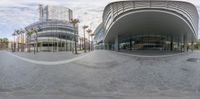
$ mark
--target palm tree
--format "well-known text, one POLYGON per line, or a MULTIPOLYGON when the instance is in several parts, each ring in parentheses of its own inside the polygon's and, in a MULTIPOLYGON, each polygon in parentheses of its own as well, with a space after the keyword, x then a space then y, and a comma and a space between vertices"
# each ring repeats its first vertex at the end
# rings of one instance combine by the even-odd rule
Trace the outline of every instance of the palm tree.
POLYGON ((89 26, 85 25, 81 28, 83 28, 84 38, 84 51, 86 54, 86 50, 85 37, 85 29, 89 28, 87 27, 89 26))
POLYGON ((20 35, 21 39, 20 37, 21 42, 20 40, 21 44, 21 51, 24 51, 24 37, 25 31, 22 29, 20 29, 20 35))
POLYGON ((15 31, 12 35, 14 38, 13 50, 11 51, 15 52, 16 47, 15 40, 16 33, 15 31))
POLYGON ((0 51, 3 46, 3 40, 4 39, 0 38, 0 51))
POLYGON ((19 53, 19 40, 20 30, 16 30, 15 32, 17 37, 17 50, 19 53))
POLYGON ((80 22, 78 19, 71 19, 70 23, 74 24, 73 25, 74 31, 74 36, 75 46, 74 44, 75 48, 75 54, 79 54, 77 52, 77 46, 76 45, 78 33, 76 30, 76 24, 80 22))
POLYGON ((89 52, 91 48, 90 47, 90 35, 92 31, 93 30, 89 29, 87 30, 89 37, 89 52))
MULTIPOLYGON (((38 36, 39 26, 38 28, 34 28, 32 29, 33 33, 37 34, 36 35, 35 37, 35 41, 34 48, 36 45, 36 50, 38 53, 38 36)), ((35 49, 34 52, 35 54, 35 49)))
POLYGON ((94 49, 93 43, 93 39, 94 33, 90 33, 91 43, 91 47, 90 45, 91 51, 94 49))
POLYGON ((29 43, 31 42, 29 42, 31 39, 31 35, 32 37, 33 33, 32 29, 28 30, 29 29, 24 29, 26 30, 27 42, 28 52, 30 52, 30 44, 29 43))

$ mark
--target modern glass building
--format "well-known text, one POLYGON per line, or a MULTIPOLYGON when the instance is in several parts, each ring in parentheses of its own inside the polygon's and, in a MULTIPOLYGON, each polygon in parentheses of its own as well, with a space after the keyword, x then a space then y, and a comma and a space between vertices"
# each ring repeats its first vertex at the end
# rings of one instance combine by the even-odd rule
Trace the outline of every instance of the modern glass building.
POLYGON ((197 39, 198 35, 198 24, 199 18, 198 13, 196 8, 193 4, 186 2, 181 1, 163 0, 128 0, 124 1, 113 2, 107 5, 104 10, 103 16, 103 20, 102 25, 100 25, 104 32, 96 32, 96 37, 97 44, 103 41, 105 49, 112 49, 118 51, 119 49, 138 50, 146 50, 151 49, 155 50, 176 51, 184 51, 188 49, 188 45, 192 45, 195 40, 197 39), (101 40, 97 40, 101 36, 104 38, 101 40))
MULTIPOLYGON (((75 35, 78 36, 78 34, 75 34, 74 36, 74 32, 77 33, 78 33, 78 26, 75 27, 75 29, 71 23, 70 24, 70 19, 72 19, 72 12, 70 9, 63 7, 51 6, 47 6, 43 7, 42 5, 39 5, 39 10, 40 16, 39 21, 32 24, 26 27, 27 30, 34 28, 37 28, 38 30, 37 40, 38 50, 41 51, 69 51, 73 49, 74 47, 74 37, 75 35)), ((33 49, 36 44, 36 34, 33 34, 30 39, 27 40, 28 45, 31 46, 32 51, 33 49)))
POLYGON ((104 35, 104 31, 102 27, 103 27, 103 23, 101 23, 96 29, 94 32, 95 36, 94 37, 94 45, 95 49, 104 49, 104 41, 103 43, 104 35))
POLYGON ((71 21, 69 20, 73 17, 73 13, 71 9, 65 7, 59 6, 52 6, 46 5, 48 6, 39 5, 39 15, 40 19, 39 17, 40 21, 44 20, 42 21, 47 20, 56 20, 71 21))

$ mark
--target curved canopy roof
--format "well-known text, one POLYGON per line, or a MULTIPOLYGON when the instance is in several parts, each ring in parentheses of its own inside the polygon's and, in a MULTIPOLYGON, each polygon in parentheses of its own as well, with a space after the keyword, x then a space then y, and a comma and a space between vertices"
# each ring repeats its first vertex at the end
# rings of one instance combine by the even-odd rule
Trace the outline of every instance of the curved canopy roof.
MULTIPOLYGON (((123 16, 118 20, 112 26, 108 32, 109 32, 106 39, 105 40, 109 42, 113 42, 116 34, 120 36, 121 37, 133 37, 137 35, 145 35, 150 34, 154 35, 173 36, 176 40, 176 37, 182 37, 185 35, 187 35, 187 39, 189 40, 194 38, 194 37, 190 28, 183 20, 176 16, 172 14, 167 13, 158 11, 147 11, 149 10, 135 13, 131 13, 123 16)), ((177 39, 178 41, 178 38, 177 39)))
POLYGON ((138 35, 145 35, 149 34, 156 35, 160 35, 170 37, 172 37, 177 41, 184 38, 185 37, 188 42, 193 40, 197 38, 198 28, 198 13, 194 5, 186 2, 182 2, 171 0, 167 0, 171 2, 166 2, 166 0, 130 0, 126 1, 121 1, 109 4, 105 9, 104 12, 103 19, 105 31, 105 37, 104 41, 107 42, 113 42, 117 34, 121 37, 128 38, 138 35), (160 2, 137 2, 139 1, 162 1, 160 2))

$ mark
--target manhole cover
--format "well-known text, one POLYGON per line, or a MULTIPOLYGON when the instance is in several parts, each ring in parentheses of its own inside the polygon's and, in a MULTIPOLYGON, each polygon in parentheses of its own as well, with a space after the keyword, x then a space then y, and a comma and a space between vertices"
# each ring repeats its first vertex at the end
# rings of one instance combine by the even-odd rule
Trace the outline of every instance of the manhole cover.
POLYGON ((200 62, 200 59, 196 58, 190 58, 188 59, 187 60, 187 61, 192 62, 200 62))

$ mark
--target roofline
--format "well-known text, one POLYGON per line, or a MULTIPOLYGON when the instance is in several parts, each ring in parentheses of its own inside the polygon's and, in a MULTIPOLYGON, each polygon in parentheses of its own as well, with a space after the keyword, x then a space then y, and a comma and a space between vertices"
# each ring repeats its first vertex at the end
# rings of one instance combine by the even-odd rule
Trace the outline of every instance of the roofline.
MULTIPOLYGON (((127 1, 122 0, 120 1, 115 1, 107 4, 104 9, 103 11, 103 15, 104 17, 104 12, 107 8, 109 6, 115 3, 124 2, 131 2, 129 1, 136 2, 142 2, 144 1, 139 0, 125 0, 127 1)), ((161 0, 157 0, 155 1, 166 2, 179 2, 186 3, 192 5, 195 9, 197 13, 198 17, 199 17, 198 11, 197 8, 193 3, 185 1, 175 0, 172 1, 168 0, 165 1, 161 0)), ((149 1, 145 1, 144 2, 148 2, 149 1)), ((152 0, 148 0, 150 1, 152 0)), ((152 2, 154 2, 153 0, 152 2)))

